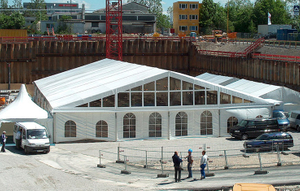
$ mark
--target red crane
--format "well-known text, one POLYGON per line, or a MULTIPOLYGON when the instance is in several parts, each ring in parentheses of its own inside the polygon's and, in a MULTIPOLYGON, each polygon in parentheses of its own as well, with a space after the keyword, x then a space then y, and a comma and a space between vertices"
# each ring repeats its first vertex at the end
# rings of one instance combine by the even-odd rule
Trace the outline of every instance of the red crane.
POLYGON ((115 1, 110 0, 106 0, 106 57, 112 59, 118 60, 122 60, 123 53, 122 46, 122 0, 113 0, 115 1))

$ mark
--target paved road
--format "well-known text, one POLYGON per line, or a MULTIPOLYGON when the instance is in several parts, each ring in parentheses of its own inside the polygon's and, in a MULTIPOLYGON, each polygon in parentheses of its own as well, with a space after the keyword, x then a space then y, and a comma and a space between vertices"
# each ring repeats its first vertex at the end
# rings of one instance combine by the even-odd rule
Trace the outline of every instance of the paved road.
MULTIPOLYGON (((99 150, 103 150, 115 152, 118 146, 149 148, 159 148, 163 146, 170 149, 196 147, 205 143, 209 143, 213 146, 220 144, 226 147, 240 147, 243 141, 234 141, 227 138, 209 138, 198 138, 167 140, 141 140, 121 142, 57 144, 51 147, 51 152, 48 154, 40 154, 24 155, 23 151, 16 150, 14 146, 7 147, 7 153, 0 153, 0 171, 1 175, 0 186, 6 190, 105 190, 158 190, 181 189, 213 189, 225 187, 230 187, 239 182, 267 183, 276 185, 299 184, 300 176, 299 166, 288 166, 264 168, 269 173, 262 175, 254 175, 254 171, 260 170, 256 168, 250 169, 234 169, 214 171, 215 176, 209 177, 204 180, 193 181, 192 179, 186 179, 179 183, 174 183, 173 171, 163 171, 171 176, 165 178, 157 178, 157 174, 161 174, 160 170, 153 170, 135 167, 127 167, 131 174, 121 174, 121 170, 125 168, 124 164, 115 163, 115 157, 104 157, 101 162, 106 165, 106 168, 96 168, 99 163, 99 150)), ((299 142, 299 133, 293 133, 294 141, 299 142)), ((194 171, 194 178, 200 178, 200 172, 194 171)), ((183 170, 182 177, 187 177, 187 172, 183 170)))

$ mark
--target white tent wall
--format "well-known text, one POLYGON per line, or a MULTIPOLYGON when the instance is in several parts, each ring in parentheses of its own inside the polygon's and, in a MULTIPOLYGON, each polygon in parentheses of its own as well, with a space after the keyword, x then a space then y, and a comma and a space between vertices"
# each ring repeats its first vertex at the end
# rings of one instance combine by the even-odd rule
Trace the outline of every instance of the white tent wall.
POLYGON ((77 112, 79 113, 71 112, 59 112, 54 114, 54 124, 56 129, 54 131, 55 136, 54 141, 54 142, 58 143, 59 142, 68 142, 81 140, 88 139, 98 140, 111 141, 115 141, 115 113, 113 112, 101 112, 103 113, 97 112, 90 113, 86 112, 77 112), (108 136, 107 138, 103 137, 96 137, 96 125, 98 121, 103 120, 104 120, 108 125, 108 136), (65 137, 65 123, 70 120, 75 121, 76 125, 76 137, 65 137))
POLYGON ((220 110, 220 135, 218 136, 229 136, 229 134, 227 132, 227 122, 230 117, 236 117, 238 120, 239 123, 242 119, 251 119, 255 118, 260 115, 264 117, 270 117, 271 113, 270 114, 271 108, 272 107, 266 107, 264 108, 254 108, 236 109, 228 109, 220 110))
POLYGON ((136 119, 136 137, 133 139, 149 139, 153 138, 158 139, 154 137, 149 137, 149 117, 152 113, 156 112, 160 114, 162 118, 162 137, 160 138, 168 138, 168 112, 166 111, 134 111, 132 112, 118 112, 117 115, 117 128, 118 140, 129 140, 133 138, 123 138, 123 120, 124 116, 128 113, 132 113, 135 115, 136 119))

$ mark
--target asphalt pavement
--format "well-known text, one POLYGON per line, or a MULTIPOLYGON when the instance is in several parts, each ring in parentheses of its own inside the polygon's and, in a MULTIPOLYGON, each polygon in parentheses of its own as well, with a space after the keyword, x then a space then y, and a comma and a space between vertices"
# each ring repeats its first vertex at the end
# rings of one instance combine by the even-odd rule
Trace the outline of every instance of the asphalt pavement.
MULTIPOLYGON (((116 152, 118 146, 150 148, 163 146, 167 147, 178 148, 187 145, 191 146, 194 144, 198 146, 204 143, 218 143, 227 147, 230 145, 242 146, 242 141, 231 141, 226 138, 216 138, 208 137, 206 138, 197 138, 170 140, 140 140, 121 142, 74 143, 52 145, 50 153, 46 154, 37 154, 25 155, 22 150, 18 150, 13 146, 7 146, 7 153, 0 153, 0 171, 1 175, 0 183, 2 188, 8 188, 5 190, 108 190, 223 190, 227 190, 232 187, 235 183, 262 183, 271 184, 275 186, 284 185, 300 185, 300 173, 298 165, 290 165, 266 167, 262 169, 267 174, 255 174, 261 168, 246 168, 209 171, 215 175, 211 176, 203 180, 199 180, 200 176, 200 170, 193 170, 193 178, 186 179, 188 173, 186 170, 182 171, 182 182, 175 183, 173 170, 164 170, 163 172, 159 169, 148 169, 136 166, 126 166, 122 163, 116 163, 116 156, 102 156, 101 164, 106 166, 106 168, 100 168, 96 166, 100 164, 99 157, 99 150, 116 152), (159 178, 159 174, 169 175, 167 177, 159 178), (131 173, 129 174, 120 173, 125 170, 131 173)), ((297 132, 294 136, 298 142, 300 137, 297 132)))

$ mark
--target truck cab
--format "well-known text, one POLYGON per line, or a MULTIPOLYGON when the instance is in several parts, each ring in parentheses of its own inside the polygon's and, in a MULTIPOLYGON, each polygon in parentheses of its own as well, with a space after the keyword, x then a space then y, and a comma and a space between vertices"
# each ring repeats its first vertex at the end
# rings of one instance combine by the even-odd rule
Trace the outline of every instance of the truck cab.
POLYGON ((27 154, 35 152, 49 153, 50 151, 50 142, 48 133, 46 128, 43 126, 35 122, 17 122, 14 127, 13 139, 16 144, 16 138, 17 132, 21 129, 22 134, 21 135, 21 140, 20 147, 25 150, 25 154, 27 154))
POLYGON ((283 130, 281 131, 287 131, 287 130, 290 126, 290 122, 288 118, 282 110, 273 110, 273 118, 276 118, 278 122, 279 127, 283 130))

